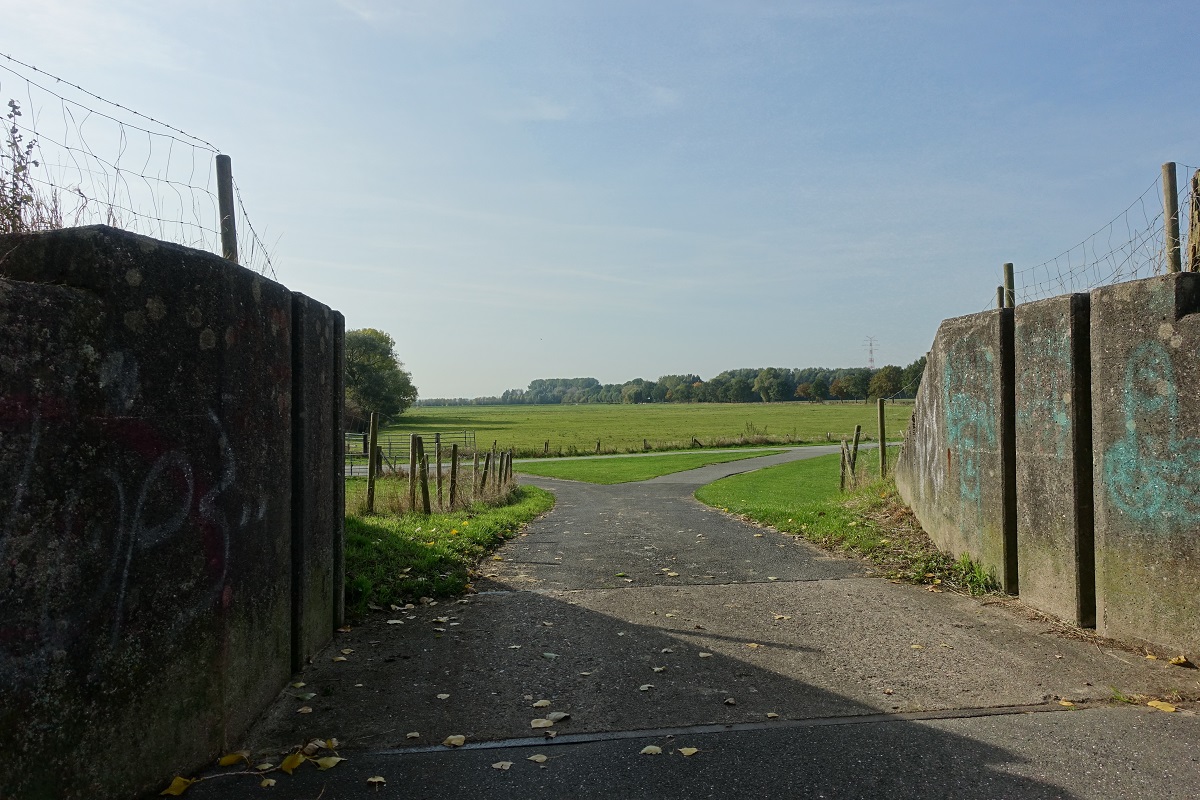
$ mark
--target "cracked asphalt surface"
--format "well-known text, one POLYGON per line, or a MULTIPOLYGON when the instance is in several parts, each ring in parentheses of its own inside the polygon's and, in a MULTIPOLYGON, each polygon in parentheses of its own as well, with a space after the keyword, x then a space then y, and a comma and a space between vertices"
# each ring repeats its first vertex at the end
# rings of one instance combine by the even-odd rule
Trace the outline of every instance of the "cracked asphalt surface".
MULTIPOLYGON (((747 797, 778 793, 803 797, 1191 797, 1200 783, 1197 715, 1112 704, 1114 692, 1160 696, 1196 692, 1196 673, 1058 635, 1001 604, 871 578, 862 562, 830 556, 795 538, 745 523, 695 501, 693 490, 722 476, 825 453, 834 448, 807 448, 627 484, 603 486, 538 478, 526 479, 557 494, 556 508, 498 551, 477 596, 371 617, 335 640, 299 677, 316 696, 302 702, 289 687, 240 745, 277 764, 282 751, 314 737, 337 737, 343 762, 325 772, 306 764, 290 776, 277 773, 273 797, 443 797, 470 792, 492 797, 747 797), (549 728, 531 728, 531 721, 557 711, 570 715, 549 728), (440 744, 454 734, 466 737, 461 749, 440 744), (388 781, 382 789, 366 782, 377 774, 388 781), (661 747, 660 755, 641 754, 646 744, 661 747), (549 757, 543 765, 525 760, 536 753, 549 757)), ((193 785, 189 797, 262 797, 257 778, 233 775, 193 785)))

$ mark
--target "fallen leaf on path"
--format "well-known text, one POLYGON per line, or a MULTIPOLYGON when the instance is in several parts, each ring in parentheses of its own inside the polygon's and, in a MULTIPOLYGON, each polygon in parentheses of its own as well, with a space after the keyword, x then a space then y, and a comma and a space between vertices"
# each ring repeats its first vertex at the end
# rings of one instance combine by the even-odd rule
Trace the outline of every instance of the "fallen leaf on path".
POLYGON ((774 712, 770 712, 765 715, 769 719, 777 719, 779 716, 779 714, 774 712))
POLYGON ((1195 668, 1195 665, 1189 661, 1187 657, 1183 655, 1179 655, 1170 659, 1169 664, 1182 667, 1195 668))
POLYGON ((1147 705, 1167 713, 1175 712, 1177 710, 1175 706, 1165 702, 1157 700, 1148 701, 1147 705))
POLYGON ((275 778, 264 778, 260 783, 260 788, 270 788, 275 786, 277 782, 275 778))
POLYGON ((290 775, 296 767, 300 766, 306 760, 304 755, 300 753, 292 753, 284 759, 280 766, 283 771, 290 775))
POLYGON ((450 735, 443 741, 443 745, 449 747, 461 747, 465 742, 465 736, 461 735, 450 735))
POLYGON ((669 577, 678 577, 680 573, 674 572, 668 572, 667 575, 669 577))
POLYGON ((451 695, 447 693, 441 693, 436 695, 437 699, 442 700, 448 699, 451 695))
POLYGON ((266 771, 270 770, 274 768, 273 764, 269 762, 264 762, 257 765, 255 765, 253 769, 260 771, 266 771))
POLYGON ((698 654, 700 658, 707 658, 712 657, 713 654, 708 652, 702 652, 698 654))
POLYGON ((678 752, 685 757, 689 757, 700 751, 697 749, 699 748, 689 747, 678 748, 678 752))
POLYGON ((755 533, 757 534, 754 534, 754 538, 763 538, 763 534, 759 533, 755 533))
POLYGON ((537 708, 543 708, 548 707, 552 704, 549 700, 542 699, 537 701, 532 704, 532 707, 537 708))
POLYGON ((551 660, 557 659, 559 657, 558 654, 550 652, 544 652, 541 657, 551 660))
POLYGON ((543 718, 536 718, 531 720, 530 724, 531 728, 538 729, 552 727, 554 723, 551 720, 543 718))
POLYGON ((648 745, 641 750, 639 754, 643 754, 656 755, 661 754, 662 751, 660 747, 653 745, 648 745))
POLYGON ((295 696, 299 699, 306 701, 310 700, 316 696, 316 692, 309 692, 295 696))
POLYGON ((923 649, 923 646, 919 644, 914 644, 910 646, 913 650, 919 649, 923 649))
POLYGON ((330 659, 334 662, 345 662, 349 660, 344 656, 337 656, 330 659))
POLYGON ((1153 654, 1148 654, 1144 657, 1148 660, 1157 660, 1157 656, 1153 654))
POLYGON ((309 706, 304 706, 298 709, 297 708, 297 713, 304 714, 308 714, 313 712, 313 709, 309 706))
POLYGON ((509 770, 514 762, 508 761, 500 761, 492 764, 492 768, 499 770, 509 770))
POLYGON ((162 796, 180 796, 198 779, 189 779, 178 776, 176 776, 168 788, 164 790, 159 794, 162 796))
POLYGON ((1059 705, 1066 707, 1073 707, 1076 705, 1072 702, 1067 700, 1059 700, 1059 705))
POLYGON ((365 781, 369 784, 375 785, 376 787, 387 784, 385 778, 381 776, 372 776, 365 781))
POLYGON ((542 621, 542 625, 546 627, 553 627, 554 623, 546 621, 542 621))
POLYGON ((391 620, 387 620, 387 624, 391 625, 398 624, 404 624, 402 620, 396 619, 389 619, 391 620))
POLYGON ((292 687, 297 689, 302 688, 307 685, 304 681, 299 681, 291 684, 292 687))
POLYGON ((777 577, 773 577, 769 576, 768 579, 768 581, 777 581, 778 579, 777 577))
POLYGON ((528 757, 526 760, 529 760, 539 764, 545 763, 548 759, 547 755, 541 754, 536 754, 528 757))
POLYGON ((316 760, 319 770, 325 770, 330 769, 346 759, 338 756, 328 756, 316 760))
POLYGON ((249 763, 249 751, 240 751, 228 754, 220 758, 218 762, 218 766, 230 766, 242 761, 249 763))
POLYGON ((345 648, 340 650, 340 652, 344 655, 348 655, 353 653, 355 651, 351 648, 345 648))
POLYGON ((658 673, 664 672, 667 668, 664 666, 655 666, 653 667, 652 668, 653 672, 658 673))
POLYGON ((510 649, 521 649, 523 645, 511 645, 507 648, 510 649))
POLYGON ((434 618, 433 622, 437 623, 442 624, 449 622, 451 618, 443 616, 444 617, 440 617, 434 618))
POLYGON ((776 614, 773 618, 778 621, 779 620, 789 620, 793 617, 790 615, 786 615, 776 614))
POLYGON ((552 723, 556 723, 570 717, 570 713, 558 711, 560 712, 553 712, 547 715, 547 719, 552 723))
POLYGON ((623 577, 621 578, 628 576, 623 572, 619 572, 615 574, 615 577, 623 577))
POLYGON ((727 697, 723 702, 725 705, 732 706, 736 705, 736 700, 732 697, 727 697))
POLYGON ((673 653, 673 650, 670 648, 664 648, 659 651, 662 653, 673 653))
POLYGON ((577 673, 581 676, 588 676, 592 675, 592 672, 588 671, 589 672, 583 672, 577 673))
POLYGON ((744 646, 751 649, 756 649, 762 646, 761 644, 755 643, 751 642, 753 643, 748 643, 744 646))
POLYGON ((642 692, 648 691, 655 687, 651 684, 644 684, 639 687, 639 691, 644 691, 642 692))

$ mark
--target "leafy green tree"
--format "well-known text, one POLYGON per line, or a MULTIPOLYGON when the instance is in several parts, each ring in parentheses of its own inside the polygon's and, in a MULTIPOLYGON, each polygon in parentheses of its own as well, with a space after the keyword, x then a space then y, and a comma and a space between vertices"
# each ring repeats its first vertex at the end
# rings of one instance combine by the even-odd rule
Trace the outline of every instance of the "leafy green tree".
POLYGON ((843 400, 850 394, 846 379, 839 377, 833 380, 829 387, 829 393, 831 397, 841 400, 843 400))
POLYGON ((870 396, 876 398, 887 398, 896 394, 903 388, 902 371, 898 366, 888 365, 879 370, 872 378, 870 384, 870 396))
POLYGON ((809 393, 811 399, 819 401, 823 401, 828 397, 829 389, 829 385, 823 377, 819 377, 811 382, 809 393))
POLYGON ((905 388, 905 394, 909 396, 915 397, 921 382, 926 363, 926 356, 922 356, 903 370, 902 380, 905 388))
POLYGON ((345 334, 345 359, 346 409, 347 417, 362 426, 369 418, 370 412, 376 411, 384 421, 400 414, 416 401, 418 394, 410 373, 404 370, 394 351, 395 342, 389 334, 376 329, 367 328, 349 331, 345 334))

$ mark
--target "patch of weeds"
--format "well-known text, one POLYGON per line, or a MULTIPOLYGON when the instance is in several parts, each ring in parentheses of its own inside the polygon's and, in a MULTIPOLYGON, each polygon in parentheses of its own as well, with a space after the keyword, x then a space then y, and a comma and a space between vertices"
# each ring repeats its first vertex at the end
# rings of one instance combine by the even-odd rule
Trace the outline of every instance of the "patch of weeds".
POLYGON ((1111 698, 1114 701, 1127 704, 1139 704, 1137 700, 1126 695, 1120 690, 1114 686, 1110 686, 1111 698))
POLYGON ((351 615, 361 617, 373 605, 384 607, 412 602, 421 597, 452 597, 470 591, 475 565, 500 544, 514 536, 529 522, 552 508, 554 501, 553 494, 531 486, 522 486, 491 502, 478 502, 464 510, 426 515, 416 513, 361 515, 348 515, 346 519, 346 607, 351 615))

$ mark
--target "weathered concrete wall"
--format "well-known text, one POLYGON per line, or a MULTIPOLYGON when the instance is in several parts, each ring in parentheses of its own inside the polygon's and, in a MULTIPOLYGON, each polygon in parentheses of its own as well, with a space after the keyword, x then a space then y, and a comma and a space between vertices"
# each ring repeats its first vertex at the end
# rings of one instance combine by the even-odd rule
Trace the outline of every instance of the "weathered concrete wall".
MULTIPOLYGON (((293 318, 293 296, 286 288, 212 255, 99 226, 0 239, 0 477, 0 752, 0 797, 134 796, 205 763, 241 733, 286 683, 293 661, 293 490, 304 484, 319 503, 342 488, 329 465, 309 484, 293 478, 293 324, 317 365, 304 360, 301 431, 337 424, 327 398, 339 389, 336 356, 340 316, 305 298, 300 322, 293 318)), ((340 533, 340 518, 305 504, 301 517, 311 556, 340 533)), ((331 560, 325 557, 319 570, 301 570, 319 599, 302 603, 315 616, 323 605, 326 638, 333 618, 331 560)), ((299 456, 304 465, 330 461, 327 442, 312 448, 302 435, 299 456)), ((323 636, 315 624, 306 629, 305 648, 317 647, 323 636)))
POLYGON ((895 469, 897 487, 938 547, 956 556, 965 553, 992 570, 1008 592, 1016 592, 1015 511, 1014 465, 1011 446, 1012 430, 1012 310, 999 310, 943 321, 935 338, 917 397, 909 435, 895 469))
POLYGON ((1092 516, 1092 484, 1089 325, 1088 295, 1076 293, 1016 307, 1015 312, 1015 435, 1018 575, 1022 600, 1083 627, 1095 625, 1094 558, 1092 516))
POLYGON ((1097 628, 1107 636, 1141 640, 1195 654, 1200 648, 1200 408, 1200 364, 1197 360, 1200 337, 1200 274, 1180 273, 1101 288, 1091 293, 1092 329, 1091 333, 1096 544, 1097 628))

